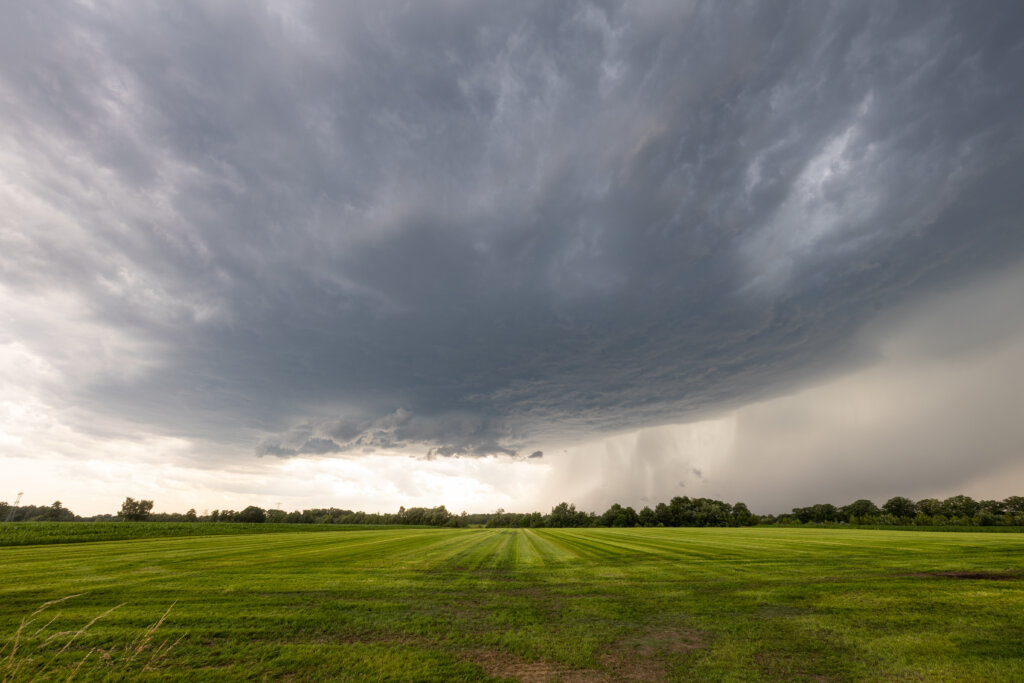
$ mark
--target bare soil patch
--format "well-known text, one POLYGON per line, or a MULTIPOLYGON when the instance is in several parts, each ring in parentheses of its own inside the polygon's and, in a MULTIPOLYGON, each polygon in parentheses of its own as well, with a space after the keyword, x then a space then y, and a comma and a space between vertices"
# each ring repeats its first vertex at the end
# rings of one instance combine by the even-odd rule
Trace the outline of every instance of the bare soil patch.
POLYGON ((511 653, 495 650, 477 650, 467 653, 468 659, 484 668, 488 675, 532 683, 555 681, 570 683, 613 681, 631 681, 641 683, 665 680, 667 673, 668 660, 671 654, 683 653, 706 646, 706 639, 703 633, 692 629, 668 628, 649 632, 645 634, 613 643, 599 660, 601 669, 573 669, 557 663, 544 660, 532 661, 511 653))
POLYGON ((984 571, 935 571, 931 572, 920 572, 904 575, 907 576, 929 578, 939 578, 969 580, 994 580, 998 581, 1019 580, 1024 578, 1021 572, 1008 572, 1004 571, 1000 572, 984 571))
POLYGON ((606 673, 591 669, 572 669, 556 663, 542 660, 532 661, 508 652, 493 650, 476 650, 468 653, 468 659, 482 667, 489 676, 514 679, 526 683, 546 683, 552 681, 561 681, 567 683, 583 683, 589 681, 603 681, 608 680, 606 673))
POLYGON ((683 653, 706 646, 706 640, 703 633, 693 629, 667 628, 649 632, 637 638, 623 640, 614 644, 608 653, 601 658, 601 663, 611 671, 615 680, 646 682, 663 680, 667 673, 667 655, 683 653))
POLYGON ((761 652, 754 655, 754 659, 762 670, 773 679, 780 680, 793 680, 816 681, 823 683, 839 680, 835 677, 808 672, 806 668, 807 663, 792 656, 766 652, 761 652))

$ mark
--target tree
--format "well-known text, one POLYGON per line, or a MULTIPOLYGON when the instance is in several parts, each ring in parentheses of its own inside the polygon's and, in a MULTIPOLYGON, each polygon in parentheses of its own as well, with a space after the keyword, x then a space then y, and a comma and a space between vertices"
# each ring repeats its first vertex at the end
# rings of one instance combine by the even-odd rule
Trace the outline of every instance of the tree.
POLYGON ((726 502, 705 498, 698 498, 691 501, 694 516, 693 523, 697 526, 728 526, 732 515, 732 506, 726 502))
POLYGON ((426 522, 432 526, 444 526, 452 516, 445 506, 443 505, 429 509, 426 515, 426 522))
POLYGON ((751 513, 747 505, 742 502, 737 502, 732 508, 733 523, 738 526, 751 526, 757 524, 757 517, 751 513))
POLYGON ((74 514, 69 510, 63 507, 62 503, 59 501, 55 501, 50 507, 45 509, 43 516, 44 521, 68 521, 73 520, 74 514))
POLYGON ((234 521, 248 523, 263 523, 266 519, 266 513, 262 508, 255 506, 248 506, 234 517, 234 521))
POLYGON ((575 505, 566 502, 562 502, 552 508, 549 517, 548 523, 550 527, 559 528, 574 526, 576 511, 575 505))
POLYGON ((124 521, 143 521, 148 518, 153 507, 153 500, 136 500, 130 497, 127 497, 121 507, 120 516, 124 521))
POLYGON ((868 524, 876 522, 875 518, 879 511, 878 507, 871 501, 866 499, 860 499, 844 507, 842 511, 848 518, 851 523, 864 523, 868 524))
POLYGON ((600 517, 600 522, 602 526, 613 527, 634 527, 638 525, 639 521, 639 517, 635 510, 631 507, 622 507, 619 503, 615 503, 600 517))
POLYGON ((899 518, 912 518, 916 516, 917 512, 917 506, 908 498, 899 496, 889 499, 882 507, 883 510, 894 517, 899 518))
POLYGON ((1006 512, 1006 506, 1003 501, 989 500, 982 500, 978 502, 980 509, 987 512, 996 517, 1004 515, 1006 512))
POLYGON ((1011 496, 1002 501, 1002 502, 1007 512, 1014 514, 1024 514, 1024 497, 1018 496, 1011 496))
POLYGON ((669 506, 663 502, 659 502, 655 507, 655 515, 659 523, 664 526, 675 526, 673 522, 674 521, 669 506))
POLYGON ((547 525, 551 527, 585 527, 590 523, 586 512, 577 510, 574 504, 563 502, 553 507, 547 521, 547 525))
POLYGON ((813 505, 811 509, 813 521, 822 523, 827 522, 834 522, 841 521, 838 510, 834 505, 827 503, 813 505))
POLYGON ((185 517, 186 521, 193 522, 197 521, 197 514, 195 509, 191 508, 186 512, 185 517))
POLYGON ((957 495, 946 499, 942 502, 942 511, 947 517, 954 518, 971 518, 980 510, 980 505, 969 496, 961 495, 957 495))
POLYGON ((992 526, 997 524, 998 520, 997 516, 988 510, 982 508, 974 517, 972 521, 977 525, 982 526, 992 526))
POLYGON ((601 526, 609 527, 613 525, 614 521, 622 512, 623 508, 619 503, 613 503, 611 507, 601 515, 600 520, 601 526))
POLYGON ((671 519, 671 526, 696 526, 696 517, 693 504, 689 497, 684 496, 682 497, 676 496, 671 499, 668 506, 669 512, 671 519))
POLYGON ((801 523, 820 523, 845 521, 845 516, 841 515, 839 510, 833 504, 824 503, 800 508, 793 508, 792 513, 801 523))

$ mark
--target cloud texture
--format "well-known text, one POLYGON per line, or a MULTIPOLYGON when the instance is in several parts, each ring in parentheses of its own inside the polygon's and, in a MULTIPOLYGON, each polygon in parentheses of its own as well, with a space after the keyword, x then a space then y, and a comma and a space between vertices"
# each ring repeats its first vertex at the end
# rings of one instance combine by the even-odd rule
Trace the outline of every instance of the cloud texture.
POLYGON ((599 434, 706 417, 837 375, 877 357, 858 331, 879 313, 1016 262, 1024 253, 1022 31, 1021 3, 512 3, 19 3, 6 10, 0 38, 0 295, 7 314, 0 334, 11 401, 38 400, 82 433, 143 429, 283 457, 408 449, 433 456, 521 454, 599 434))
POLYGON ((788 512, 792 507, 824 502, 843 504, 863 497, 881 503, 898 494, 916 499, 966 494, 980 499, 1018 496, 1024 482, 1024 426, 1020 410, 1024 398, 1024 268, 984 278, 952 293, 943 292, 911 306, 900 306, 877 319, 862 332, 863 344, 879 349, 876 361, 855 371, 695 423, 654 427, 574 446, 554 458, 540 498, 546 500, 570 499, 589 509, 603 510, 616 501, 639 507, 682 495, 744 501, 761 513, 788 512))

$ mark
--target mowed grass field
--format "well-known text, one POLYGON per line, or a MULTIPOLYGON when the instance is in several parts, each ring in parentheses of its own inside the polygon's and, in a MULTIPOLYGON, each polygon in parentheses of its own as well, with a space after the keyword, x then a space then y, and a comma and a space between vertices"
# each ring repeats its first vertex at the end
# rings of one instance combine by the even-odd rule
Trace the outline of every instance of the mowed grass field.
POLYGON ((248 534, 319 532, 335 533, 342 529, 355 531, 388 528, 383 526, 353 525, 246 523, 147 522, 30 522, 0 523, 0 546, 54 544, 99 541, 124 540, 144 538, 163 538, 181 536, 237 535, 248 534))
POLYGON ((897 531, 764 528, 724 529, 634 529, 448 530, 393 529, 163 538, 0 548, 0 680, 527 680, 807 680, 1024 681, 1024 535, 1014 534, 920 533, 897 531), (68 597, 33 616, 42 603, 68 597))

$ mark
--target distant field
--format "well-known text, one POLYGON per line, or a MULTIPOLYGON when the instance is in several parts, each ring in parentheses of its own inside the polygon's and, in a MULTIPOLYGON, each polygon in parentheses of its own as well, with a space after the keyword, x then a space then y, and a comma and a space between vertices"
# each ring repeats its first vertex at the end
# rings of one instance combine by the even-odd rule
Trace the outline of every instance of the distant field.
POLYGON ((364 529, 358 531, 202 536, 0 548, 0 679, 83 680, 277 680, 604 680, 929 680, 1024 681, 1024 536, 1017 534, 918 533, 894 531, 767 528, 731 529, 565 529, 516 530, 364 529), (77 595, 43 610, 18 632, 21 621, 46 601, 77 595))
POLYGON ((268 533, 335 532, 341 530, 356 530, 390 528, 361 525, 282 524, 254 523, 144 522, 18 522, 14 523, 0 523, 0 546, 52 544, 186 536, 230 535, 268 533))

